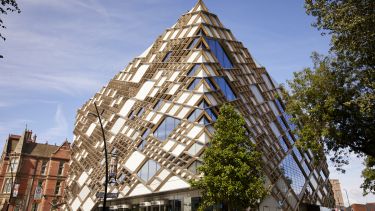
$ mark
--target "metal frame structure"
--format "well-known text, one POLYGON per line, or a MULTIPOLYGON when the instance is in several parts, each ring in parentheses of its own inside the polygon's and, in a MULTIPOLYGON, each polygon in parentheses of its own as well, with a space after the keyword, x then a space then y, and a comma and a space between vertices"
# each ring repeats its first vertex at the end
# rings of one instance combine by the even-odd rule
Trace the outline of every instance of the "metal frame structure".
POLYGON ((315 162, 311 152, 302 152, 294 144, 298 137, 292 133, 296 126, 289 121, 290 116, 285 113, 280 87, 275 83, 265 69, 256 62, 248 51, 220 21, 217 16, 209 11, 203 2, 200 0, 191 10, 181 16, 175 25, 165 31, 144 53, 137 57, 92 98, 84 104, 77 114, 72 149, 71 172, 68 182, 68 208, 72 210, 88 210, 94 207, 98 200, 94 195, 102 189, 104 167, 103 148, 100 132, 103 132, 108 139, 108 150, 117 149, 118 157, 117 178, 118 186, 109 187, 109 192, 116 192, 124 199, 170 191, 184 190, 190 187, 188 180, 198 179, 200 175, 195 169, 203 162, 200 157, 207 146, 214 130, 213 125, 216 120, 220 105, 230 102, 245 118, 249 137, 263 153, 263 169, 270 187, 272 198, 278 202, 280 208, 287 210, 296 210, 302 202, 333 207, 333 196, 328 177, 329 173, 326 161, 315 162), (99 131, 99 122, 88 114, 96 110, 96 106, 107 111, 102 117, 104 131, 99 131))

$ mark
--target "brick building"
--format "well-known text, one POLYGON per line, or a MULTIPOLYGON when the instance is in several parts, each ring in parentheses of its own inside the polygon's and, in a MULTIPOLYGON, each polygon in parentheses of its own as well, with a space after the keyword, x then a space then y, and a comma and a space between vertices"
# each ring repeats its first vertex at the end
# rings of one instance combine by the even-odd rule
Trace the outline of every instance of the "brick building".
POLYGON ((58 210, 59 205, 64 202, 64 194, 65 182, 69 169, 68 163, 70 159, 70 143, 66 141, 60 146, 38 143, 36 143, 36 136, 32 137, 32 131, 26 130, 21 136, 17 135, 9 135, 4 147, 0 162, 0 209, 6 210, 8 206, 8 211, 15 210, 58 210))
POLYGON ((369 203, 365 204, 352 204, 351 207, 346 209, 346 210, 353 211, 375 211, 375 203, 369 203))

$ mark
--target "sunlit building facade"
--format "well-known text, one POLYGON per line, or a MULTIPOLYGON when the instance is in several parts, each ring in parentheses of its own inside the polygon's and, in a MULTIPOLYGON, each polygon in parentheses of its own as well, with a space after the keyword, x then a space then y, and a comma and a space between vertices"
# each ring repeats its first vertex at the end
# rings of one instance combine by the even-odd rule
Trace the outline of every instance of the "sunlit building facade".
MULTIPOLYGON (((325 159, 316 165, 311 152, 298 150, 294 143, 298 138, 291 131, 296 127, 289 121, 290 117, 284 110, 284 106, 279 87, 271 78, 264 67, 258 65, 249 52, 220 21, 216 15, 210 12, 201 0, 190 11, 180 17, 175 25, 168 29, 143 53, 135 59, 79 109, 76 118, 72 148, 71 173, 67 181, 68 189, 66 209, 73 210, 89 210, 98 206, 100 199, 96 198, 96 193, 104 191, 105 171, 103 149, 104 145, 98 118, 89 113, 95 113, 94 102, 98 105, 100 111, 105 110, 102 114, 108 152, 114 153, 107 156, 111 163, 111 182, 108 186, 109 192, 118 194, 118 198, 108 202, 112 209, 127 210, 196 210, 201 200, 199 190, 192 189, 189 184, 189 180, 199 178, 197 168, 202 162, 201 156, 208 144, 214 131, 213 125, 217 118, 220 105, 230 103, 244 116, 249 137, 263 153, 263 163, 266 180, 265 186, 270 189, 270 194, 259 206, 270 210, 297 210, 304 203, 333 207, 334 201, 331 187, 328 178, 329 173, 325 159)), ((214 209, 225 209, 224 205, 219 205, 214 209)))

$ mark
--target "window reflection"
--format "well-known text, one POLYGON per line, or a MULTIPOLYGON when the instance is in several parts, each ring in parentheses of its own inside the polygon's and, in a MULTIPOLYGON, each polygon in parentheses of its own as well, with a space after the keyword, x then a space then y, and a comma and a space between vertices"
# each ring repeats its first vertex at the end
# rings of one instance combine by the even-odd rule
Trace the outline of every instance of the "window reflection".
POLYGON ((140 178, 146 182, 156 174, 156 173, 160 168, 160 166, 156 161, 152 160, 148 160, 142 167, 137 174, 140 178))
POLYGON ((172 117, 166 117, 156 130, 154 132, 154 136, 160 140, 165 140, 171 132, 180 122, 180 120, 172 117))
POLYGON ((300 168, 299 167, 291 154, 288 154, 280 164, 280 167, 283 171, 284 175, 287 179, 290 184, 290 185, 296 194, 299 195, 304 185, 306 180, 300 168))
POLYGON ((212 53, 214 54, 219 62, 223 68, 228 69, 233 68, 233 66, 227 55, 222 47, 218 41, 213 39, 207 38, 206 39, 206 40, 212 53))
POLYGON ((224 78, 220 77, 215 77, 214 79, 215 81, 218 85, 222 91, 228 101, 232 101, 236 99, 236 97, 232 90, 224 78))

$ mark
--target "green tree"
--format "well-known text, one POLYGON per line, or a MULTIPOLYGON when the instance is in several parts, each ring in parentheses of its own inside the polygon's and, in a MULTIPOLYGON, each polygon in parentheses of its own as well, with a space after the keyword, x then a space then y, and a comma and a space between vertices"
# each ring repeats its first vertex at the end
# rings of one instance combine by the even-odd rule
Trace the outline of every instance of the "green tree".
POLYGON ((345 153, 353 152, 360 156, 368 156, 375 157, 375 94, 374 90, 375 80, 375 1, 369 0, 305 0, 305 6, 307 14, 314 16, 317 21, 312 25, 324 33, 331 35, 331 47, 329 56, 320 56, 314 53, 313 58, 314 67, 294 74, 293 80, 289 81, 290 91, 287 101, 287 111, 294 116, 294 121, 303 125, 297 133, 301 137, 298 143, 301 148, 311 148, 317 156, 321 156, 321 148, 334 153, 333 159, 340 167, 347 162, 345 153))
POLYGON ((364 195, 366 195, 369 193, 375 194, 375 158, 370 156, 368 156, 365 161, 365 166, 367 167, 363 170, 362 175, 363 178, 364 176, 364 181, 361 187, 364 191, 364 195))
MULTIPOLYGON (((20 13, 21 12, 18 6, 18 5, 15 0, 0 0, 0 29, 4 29, 6 28, 5 26, 2 18, 1 15, 7 15, 9 11, 10 12, 16 12, 20 13)), ((1 39, 5 41, 6 39, 4 35, 3 35, 1 31, 0 32, 0 39, 1 39)), ((0 57, 1 58, 2 58, 1 54, 0 57)))
POLYGON ((243 209, 256 206, 259 201, 263 199, 267 193, 264 183, 264 179, 261 166, 262 161, 260 152, 256 150, 256 146, 250 141, 245 128, 245 121, 241 115, 237 113, 231 105, 227 104, 221 107, 218 119, 214 126, 215 132, 209 146, 205 151, 203 157, 203 164, 197 170, 205 175, 199 180, 191 181, 192 186, 202 191, 202 203, 200 206, 200 210, 219 203, 223 203, 227 204, 230 210, 243 209))

